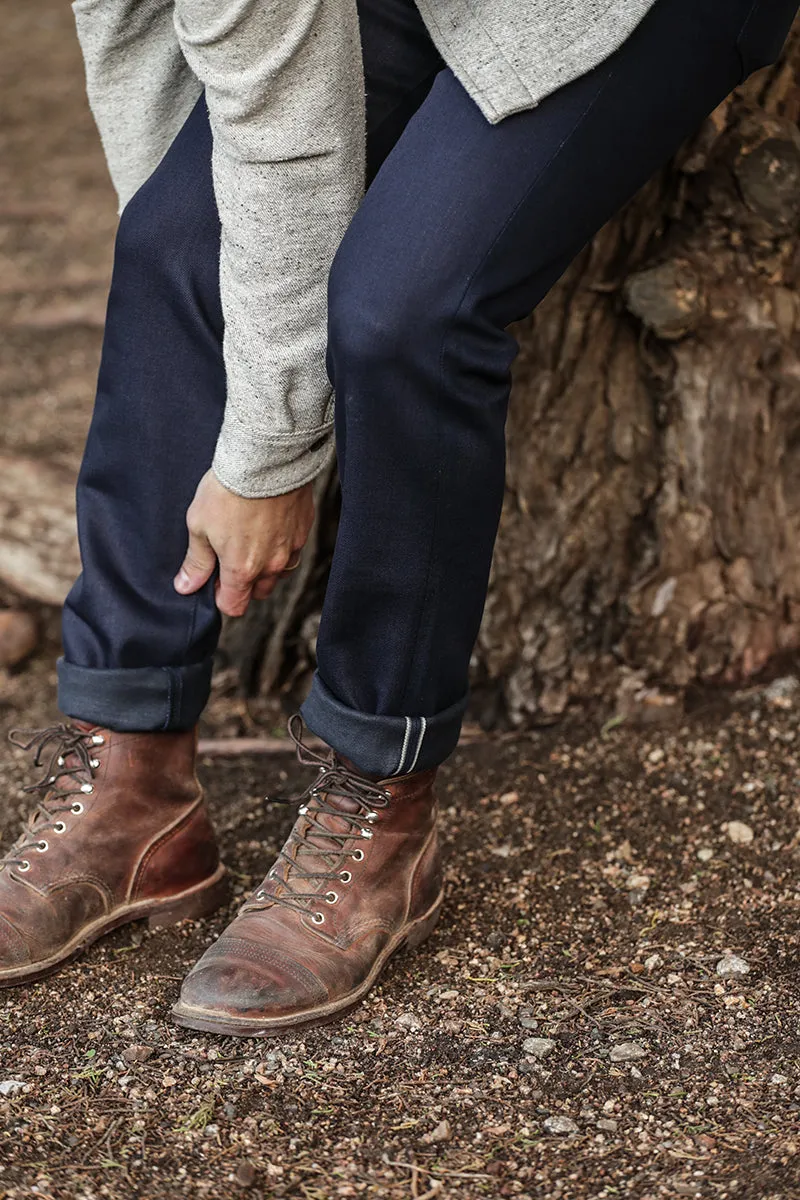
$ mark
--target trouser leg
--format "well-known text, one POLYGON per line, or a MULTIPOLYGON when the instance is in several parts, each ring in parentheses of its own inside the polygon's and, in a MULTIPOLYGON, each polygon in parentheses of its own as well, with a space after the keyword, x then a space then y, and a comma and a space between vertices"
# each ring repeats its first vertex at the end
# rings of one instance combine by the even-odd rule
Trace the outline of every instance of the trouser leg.
POLYGON ((172 583, 186 549, 185 514, 200 478, 210 466, 223 414, 225 391, 218 271, 219 225, 211 178, 211 133, 202 96, 160 166, 124 209, 119 226, 95 406, 77 489, 82 572, 66 600, 63 617, 64 658, 59 662, 59 705, 67 715, 121 730, 182 729, 194 724, 207 698, 219 622, 212 582, 192 596, 179 596, 172 583))
MULTIPOLYGON (((65 604, 63 623, 64 657, 59 663, 59 703, 65 714, 120 730, 182 729, 193 725, 206 702, 219 626, 213 580, 195 596, 179 596, 171 584, 186 549, 185 514, 200 478, 210 466, 224 410, 225 376, 222 349, 223 322, 219 292, 219 224, 211 177, 211 134, 202 97, 157 170, 126 207, 120 222, 95 408, 78 485, 78 520, 83 570, 65 604)), ((375 172, 443 64, 410 0, 363 0, 361 9, 367 80, 371 174, 375 172)))
POLYGON ((466 702, 469 661, 481 618, 504 486, 504 426, 516 343, 506 326, 533 310, 584 244, 678 147, 743 76, 738 37, 752 0, 661 0, 617 53, 531 110, 491 126, 450 72, 444 70, 380 170, 340 248, 331 276, 329 357, 336 394, 336 430, 342 488, 341 520, 318 640, 318 671, 302 712, 310 728, 366 771, 386 776, 434 766, 455 747, 466 702))

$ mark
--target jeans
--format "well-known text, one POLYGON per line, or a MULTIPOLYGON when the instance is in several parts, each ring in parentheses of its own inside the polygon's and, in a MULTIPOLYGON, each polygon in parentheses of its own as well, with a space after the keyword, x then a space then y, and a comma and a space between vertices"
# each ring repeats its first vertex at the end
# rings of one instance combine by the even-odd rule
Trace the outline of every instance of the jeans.
MULTIPOLYGON (((796 0, 660 0, 626 42, 595 69, 552 94, 537 107, 491 126, 440 58, 410 0, 361 0, 368 115, 369 188, 335 259, 329 282, 329 368, 336 395, 336 437, 343 506, 318 639, 318 669, 302 711, 309 728, 366 772, 386 776, 428 768, 444 760, 456 744, 467 700, 469 661, 482 614, 504 487, 504 430, 516 342, 506 327, 531 312, 585 244, 749 72, 777 57, 796 8, 796 0)), ((184 729, 195 723, 208 697, 219 620, 212 581, 195 596, 179 596, 171 584, 186 549, 185 511, 211 459, 224 408, 225 386, 218 276, 219 228, 210 173, 211 135, 202 97, 158 168, 129 203, 121 216, 94 415, 78 484, 78 519, 83 571, 65 603, 58 700, 65 714, 121 730, 184 729)))

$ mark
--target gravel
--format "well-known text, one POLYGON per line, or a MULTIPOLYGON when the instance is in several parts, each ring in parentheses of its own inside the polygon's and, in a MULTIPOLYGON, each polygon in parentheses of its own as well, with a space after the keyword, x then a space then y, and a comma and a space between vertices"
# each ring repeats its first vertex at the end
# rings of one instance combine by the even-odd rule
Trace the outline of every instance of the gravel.
POLYGON ((551 1039, 543 1038, 526 1038, 522 1044, 522 1048, 525 1054, 541 1060, 550 1055, 556 1048, 557 1043, 551 1039))

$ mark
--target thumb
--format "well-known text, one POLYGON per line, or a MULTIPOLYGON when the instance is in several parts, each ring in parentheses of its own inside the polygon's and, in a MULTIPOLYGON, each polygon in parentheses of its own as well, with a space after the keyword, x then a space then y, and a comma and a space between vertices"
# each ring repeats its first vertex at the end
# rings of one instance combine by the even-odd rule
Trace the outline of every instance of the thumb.
POLYGON ((205 536, 194 533, 190 533, 187 553, 179 571, 174 580, 174 587, 180 594, 190 594, 196 592, 209 580, 215 569, 217 560, 215 552, 205 536))

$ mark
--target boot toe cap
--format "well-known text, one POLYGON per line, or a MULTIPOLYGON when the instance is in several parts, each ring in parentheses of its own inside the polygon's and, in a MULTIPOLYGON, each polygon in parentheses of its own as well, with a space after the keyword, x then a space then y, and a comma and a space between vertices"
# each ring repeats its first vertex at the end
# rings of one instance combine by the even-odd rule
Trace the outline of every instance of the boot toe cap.
POLYGON ((22 968, 31 964, 32 960, 27 942, 20 932, 4 917, 0 914, 0 972, 22 968))
POLYGON ((267 1020, 290 1016, 325 1002, 328 991, 312 972, 285 954, 271 947, 244 939, 221 937, 202 957, 184 980, 179 1000, 174 1011, 179 1018, 195 1013, 206 1014, 209 1019, 228 1020, 267 1020))

